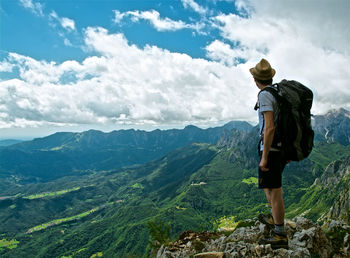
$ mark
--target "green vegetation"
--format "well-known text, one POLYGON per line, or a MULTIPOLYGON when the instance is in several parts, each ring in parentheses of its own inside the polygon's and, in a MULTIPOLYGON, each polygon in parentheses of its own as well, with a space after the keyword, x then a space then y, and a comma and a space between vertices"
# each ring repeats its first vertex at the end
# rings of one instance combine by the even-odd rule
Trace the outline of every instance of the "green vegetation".
POLYGON ((147 222, 147 227, 149 231, 149 234, 151 238, 149 241, 149 245, 150 244, 152 248, 158 248, 163 245, 168 245, 170 242, 170 233, 171 227, 169 223, 165 223, 161 220, 158 218, 153 219, 155 220, 151 220, 147 222))
POLYGON ((214 222, 214 228, 215 230, 230 231, 234 231, 236 228, 238 224, 239 223, 235 221, 235 216, 224 216, 218 219, 214 222))
POLYGON ((104 208, 108 205, 112 205, 114 203, 112 202, 111 202, 104 205, 90 210, 71 217, 58 219, 42 224, 29 229, 26 233, 29 234, 34 232, 43 230, 49 227, 60 225, 60 224, 70 222, 72 221, 81 219, 87 216, 104 208))
POLYGON ((0 251, 4 249, 4 248, 11 249, 17 248, 17 246, 19 243, 20 242, 14 239, 10 240, 2 239, 0 241, 0 251))
POLYGON ((133 188, 143 189, 144 188, 140 183, 136 183, 131 186, 133 188))
POLYGON ((34 199, 38 199, 48 197, 57 196, 65 194, 70 192, 77 191, 81 189, 81 187, 74 187, 76 188, 62 190, 54 192, 48 192, 32 195, 22 197, 25 199, 29 199, 33 200, 34 199))
POLYGON ((348 156, 350 152, 350 145, 346 146, 342 145, 338 143, 326 143, 320 142, 322 143, 316 143, 314 148, 311 154, 310 155, 309 159, 316 164, 320 165, 323 169, 324 168, 333 161, 342 159, 348 156))
POLYGON ((334 256, 335 254, 339 254, 338 255, 342 253, 340 249, 344 242, 344 237, 345 239, 346 234, 350 234, 350 228, 344 229, 343 227, 339 226, 338 227, 334 227, 330 230, 326 232, 326 237, 332 241, 333 249, 331 255, 332 256, 334 256))
POLYGON ((254 177, 252 177, 248 178, 246 180, 246 178, 241 181, 244 183, 249 184, 253 184, 257 185, 258 183, 258 178, 254 177))
MULTIPOLYGON (((235 148, 221 148, 207 144, 195 144, 174 151, 160 159, 146 164, 118 170, 101 171, 97 173, 59 179, 53 183, 48 182, 21 188, 21 196, 0 202, 0 226, 3 231, 2 238, 15 238, 22 243, 13 249, 3 248, 0 252, 0 257, 39 257, 43 256, 58 257, 116 257, 147 257, 153 248, 162 243, 166 244, 186 230, 199 231, 225 227, 235 229, 244 226, 248 226, 252 223, 245 219, 254 217, 259 213, 266 211, 264 192, 257 188, 256 154, 255 150, 243 152, 235 148), (28 229, 35 234, 25 234, 24 229, 28 229), (10 216, 11 226, 6 222, 10 216), (50 195, 56 198, 42 198, 50 195)), ((317 144, 309 159, 288 165, 283 175, 284 185, 285 201, 289 218, 309 210, 308 216, 315 220, 331 206, 338 190, 330 194, 324 189, 312 185, 330 163, 337 159, 350 155, 348 147, 331 144, 317 144)), ((19 193, 16 188, 5 195, 12 196, 19 193)))

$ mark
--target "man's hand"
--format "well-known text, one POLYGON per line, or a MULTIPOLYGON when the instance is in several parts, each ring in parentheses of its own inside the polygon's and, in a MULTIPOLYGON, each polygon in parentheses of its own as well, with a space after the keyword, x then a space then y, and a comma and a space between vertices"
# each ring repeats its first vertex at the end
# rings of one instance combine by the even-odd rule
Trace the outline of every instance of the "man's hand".
POLYGON ((259 167, 261 170, 262 171, 266 172, 270 170, 269 169, 267 166, 268 164, 267 159, 262 158, 260 162, 259 167))

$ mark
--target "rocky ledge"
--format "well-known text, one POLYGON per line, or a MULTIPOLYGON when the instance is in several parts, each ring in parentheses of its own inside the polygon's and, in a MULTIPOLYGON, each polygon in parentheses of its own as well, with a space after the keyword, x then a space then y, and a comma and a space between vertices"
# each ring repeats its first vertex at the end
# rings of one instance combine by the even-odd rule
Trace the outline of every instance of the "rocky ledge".
POLYGON ((158 251, 157 258, 174 257, 218 258, 225 257, 350 257, 350 227, 342 222, 332 220, 321 226, 315 224, 311 221, 302 217, 296 217, 295 219, 286 221, 286 226, 289 242, 289 249, 281 249, 273 250, 270 245, 258 245, 258 239, 264 236, 268 236, 271 232, 264 224, 260 223, 257 219, 247 220, 240 224, 234 231, 228 232, 197 232, 187 231, 182 234, 177 241, 171 243, 167 246, 162 246, 158 251))

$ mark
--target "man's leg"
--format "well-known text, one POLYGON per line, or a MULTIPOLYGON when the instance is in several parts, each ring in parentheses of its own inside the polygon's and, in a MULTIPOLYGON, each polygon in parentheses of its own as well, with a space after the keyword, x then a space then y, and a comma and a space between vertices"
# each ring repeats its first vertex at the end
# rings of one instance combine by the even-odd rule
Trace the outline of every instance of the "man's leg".
POLYGON ((270 206, 270 208, 272 208, 271 203, 270 193, 270 189, 268 188, 264 188, 264 191, 268 202, 270 206))
POLYGON ((259 214, 258 216, 258 220, 264 224, 265 224, 271 228, 274 228, 274 224, 275 225, 272 213, 271 199, 270 194, 270 189, 268 188, 264 188, 264 190, 267 200, 269 204, 270 209, 270 213, 268 214, 259 214))
POLYGON ((281 187, 279 188, 264 188, 264 190, 267 200, 269 203, 271 209, 271 213, 270 215, 262 214, 258 216, 259 221, 273 228, 278 232, 283 232, 285 231, 284 226, 284 203, 283 199, 282 188, 281 187))
POLYGON ((272 209, 272 214, 274 219, 274 223, 277 225, 281 225, 284 224, 284 213, 285 213, 283 197, 282 187, 278 188, 274 188, 268 189, 268 196, 270 196, 266 198, 270 198, 270 200, 268 199, 271 205, 272 209))
POLYGON ((265 190, 266 196, 269 201, 270 198, 270 202, 272 207, 272 211, 274 223, 274 229, 272 237, 268 238, 261 238, 257 243, 264 245, 271 244, 272 249, 283 248, 288 248, 288 240, 284 225, 284 204, 282 194, 282 187, 278 188, 270 188, 265 190))

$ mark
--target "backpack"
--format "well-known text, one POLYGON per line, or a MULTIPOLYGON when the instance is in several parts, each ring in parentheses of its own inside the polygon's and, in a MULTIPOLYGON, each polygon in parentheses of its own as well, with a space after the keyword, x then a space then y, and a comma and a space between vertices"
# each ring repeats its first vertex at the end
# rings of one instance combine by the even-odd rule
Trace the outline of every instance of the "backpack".
POLYGON ((305 159, 311 152, 313 147, 314 133, 311 124, 311 115, 310 111, 312 106, 313 96, 313 92, 307 87, 296 81, 282 80, 281 82, 273 85, 273 87, 266 87, 263 89, 271 93, 276 100, 278 107, 275 125, 275 133, 272 147, 280 149, 283 156, 286 160, 299 161, 305 159))

